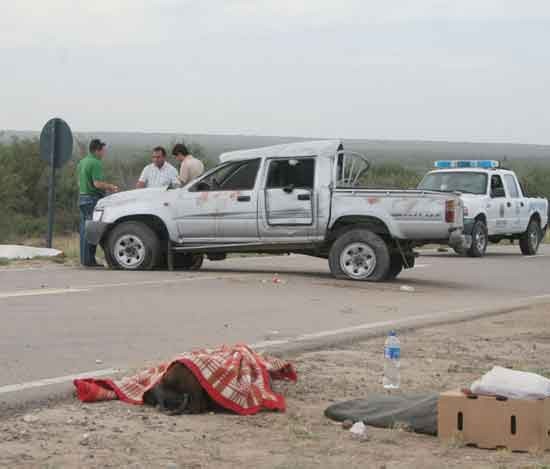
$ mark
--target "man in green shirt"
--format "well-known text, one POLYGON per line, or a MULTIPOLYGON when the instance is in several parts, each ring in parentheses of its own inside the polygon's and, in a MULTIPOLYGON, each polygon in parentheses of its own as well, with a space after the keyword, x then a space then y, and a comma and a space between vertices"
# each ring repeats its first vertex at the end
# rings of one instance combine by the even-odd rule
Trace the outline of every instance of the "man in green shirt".
POLYGON ((103 197, 106 192, 116 192, 119 190, 117 186, 104 182, 103 165, 102 160, 106 154, 106 144, 98 139, 94 139, 90 142, 89 149, 89 154, 79 162, 77 169, 79 188, 80 230, 80 261, 82 265, 91 267, 99 265, 95 258, 96 250, 96 246, 88 243, 85 236, 85 229, 86 221, 92 219, 94 209, 99 199, 103 197))

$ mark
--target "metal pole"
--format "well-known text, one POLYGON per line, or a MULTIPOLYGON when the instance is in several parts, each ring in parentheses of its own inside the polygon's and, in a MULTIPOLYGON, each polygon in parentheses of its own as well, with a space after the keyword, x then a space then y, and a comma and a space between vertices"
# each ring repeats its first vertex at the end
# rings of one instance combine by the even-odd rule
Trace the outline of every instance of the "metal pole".
POLYGON ((56 140, 56 133, 57 121, 55 121, 52 130, 52 141, 50 157, 50 168, 51 168, 49 181, 48 204, 48 220, 47 243, 47 247, 52 248, 53 232, 54 221, 55 201, 55 166, 56 140))

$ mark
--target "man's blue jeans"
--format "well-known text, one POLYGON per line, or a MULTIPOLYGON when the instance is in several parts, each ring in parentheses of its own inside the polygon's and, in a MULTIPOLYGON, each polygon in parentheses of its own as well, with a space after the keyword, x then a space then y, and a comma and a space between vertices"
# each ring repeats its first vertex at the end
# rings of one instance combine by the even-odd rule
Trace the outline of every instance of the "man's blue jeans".
POLYGON ((95 257, 96 253, 96 246, 90 244, 86 241, 85 230, 85 225, 87 220, 91 220, 93 216, 93 212, 96 205, 100 198, 99 196, 89 195, 81 195, 79 197, 80 221, 80 261, 83 266, 90 266, 95 265, 96 261, 95 257))

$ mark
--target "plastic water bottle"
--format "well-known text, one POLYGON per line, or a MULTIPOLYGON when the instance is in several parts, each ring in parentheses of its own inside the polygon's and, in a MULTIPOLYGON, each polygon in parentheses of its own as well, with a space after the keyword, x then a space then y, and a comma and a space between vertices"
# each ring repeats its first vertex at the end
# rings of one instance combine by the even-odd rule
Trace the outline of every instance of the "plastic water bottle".
POLYGON ((383 385, 385 389, 398 389, 400 386, 400 342, 395 332, 396 331, 391 331, 386 339, 384 349, 384 368, 383 385))

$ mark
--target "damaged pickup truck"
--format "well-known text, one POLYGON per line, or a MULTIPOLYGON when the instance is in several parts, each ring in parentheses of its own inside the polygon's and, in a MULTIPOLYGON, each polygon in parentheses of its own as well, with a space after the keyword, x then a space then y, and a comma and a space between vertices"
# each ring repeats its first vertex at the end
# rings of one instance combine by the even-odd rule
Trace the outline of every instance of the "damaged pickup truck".
POLYGON ((86 228, 88 242, 103 246, 109 267, 130 270, 164 267, 198 270, 201 266, 205 255, 211 260, 223 260, 228 253, 298 253, 327 259, 332 274, 336 277, 357 280, 382 281, 394 278, 405 268, 412 268, 415 263, 415 247, 430 243, 447 244, 458 249, 464 245, 463 226, 463 205, 458 195, 416 190, 371 190, 361 185, 369 168, 369 161, 361 154, 346 152, 341 141, 317 141, 282 145, 222 154, 219 165, 183 188, 143 189, 114 194, 101 200, 86 228))

